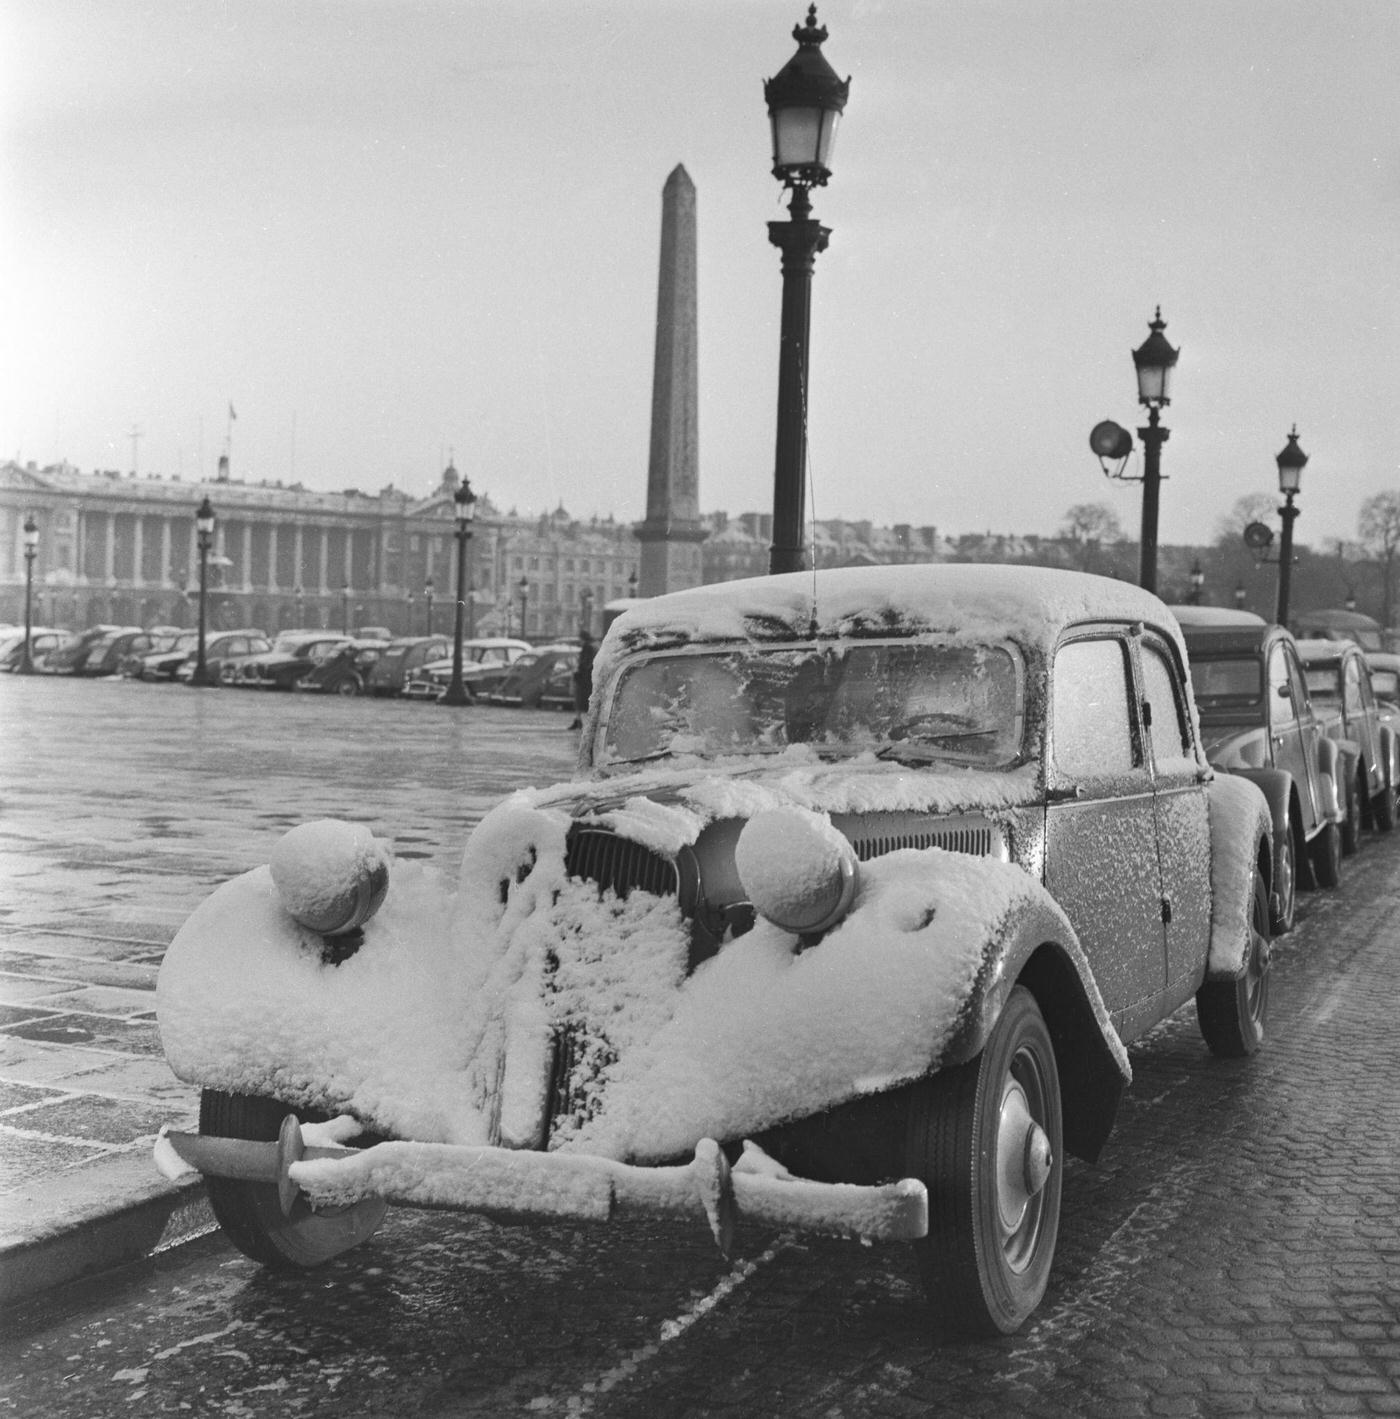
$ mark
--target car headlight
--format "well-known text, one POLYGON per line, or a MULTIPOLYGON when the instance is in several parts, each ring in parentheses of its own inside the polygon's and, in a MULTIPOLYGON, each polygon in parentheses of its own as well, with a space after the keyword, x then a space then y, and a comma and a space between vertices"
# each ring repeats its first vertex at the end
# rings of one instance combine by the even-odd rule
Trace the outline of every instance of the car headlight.
POLYGON ((764 810, 749 820, 740 833, 735 849, 735 864, 746 895, 758 913, 782 929, 803 935, 824 932, 838 923, 849 910, 858 886, 858 862, 854 848, 826 817, 797 807, 764 810))
POLYGON ((269 863, 271 874, 286 909, 300 924, 324 936, 341 937, 356 931, 372 917, 384 900, 389 884, 389 854, 386 844, 376 840, 364 826, 330 819, 303 824, 287 832, 274 847, 269 863))

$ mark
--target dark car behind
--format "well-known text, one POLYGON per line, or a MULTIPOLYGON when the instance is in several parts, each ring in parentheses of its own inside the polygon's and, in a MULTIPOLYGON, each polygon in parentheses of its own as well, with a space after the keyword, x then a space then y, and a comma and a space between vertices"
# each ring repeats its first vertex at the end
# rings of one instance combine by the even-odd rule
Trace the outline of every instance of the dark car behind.
POLYGON ((292 687, 297 692, 356 696, 364 693, 366 681, 388 640, 376 638, 358 638, 342 645, 333 653, 324 658, 305 674, 296 679, 292 687))
POLYGON ((411 675, 427 662, 443 658, 451 653, 453 643, 446 636, 436 636, 394 638, 383 649, 372 667, 365 683, 365 693, 376 696, 398 696, 402 694, 411 675))
POLYGON ((141 655, 151 649, 156 639, 149 631, 125 630, 112 633, 94 642, 74 667, 73 673, 80 676, 94 677, 118 674, 129 657, 141 655))

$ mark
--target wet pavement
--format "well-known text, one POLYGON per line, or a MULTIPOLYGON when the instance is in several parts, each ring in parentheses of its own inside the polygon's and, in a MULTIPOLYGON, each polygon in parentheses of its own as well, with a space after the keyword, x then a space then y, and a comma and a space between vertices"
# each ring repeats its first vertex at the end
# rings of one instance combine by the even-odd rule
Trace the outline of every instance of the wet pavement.
POLYGON ((300 822, 323 817, 348 817, 395 841, 395 851, 453 874, 469 829, 501 796, 517 787, 556 781, 571 772, 577 737, 558 713, 227 690, 109 680, 3 676, 0 684, 0 1302, 17 1299, 72 1275, 150 1252, 211 1225, 200 1186, 166 1184, 151 1165, 151 1142, 160 1125, 194 1126, 198 1095, 171 1075, 161 1052, 154 1015, 154 980, 165 947, 189 912, 220 882, 265 862, 280 833, 300 822))

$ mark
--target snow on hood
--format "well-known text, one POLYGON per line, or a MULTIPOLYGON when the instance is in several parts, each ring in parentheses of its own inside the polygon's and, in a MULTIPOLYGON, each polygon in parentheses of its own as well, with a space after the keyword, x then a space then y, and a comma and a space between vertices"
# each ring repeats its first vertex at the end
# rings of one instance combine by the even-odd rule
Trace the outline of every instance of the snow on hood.
POLYGON ((560 807, 587 817, 666 856, 695 841, 706 824, 724 818, 746 818, 773 808, 793 806, 827 814, 989 812, 1037 803, 1041 792, 1037 767, 1031 763, 1003 773, 936 762, 914 768, 865 753, 834 763, 823 761, 810 745, 795 745, 774 756, 719 759, 685 759, 605 779, 518 792, 512 800, 520 805, 543 808, 560 807))

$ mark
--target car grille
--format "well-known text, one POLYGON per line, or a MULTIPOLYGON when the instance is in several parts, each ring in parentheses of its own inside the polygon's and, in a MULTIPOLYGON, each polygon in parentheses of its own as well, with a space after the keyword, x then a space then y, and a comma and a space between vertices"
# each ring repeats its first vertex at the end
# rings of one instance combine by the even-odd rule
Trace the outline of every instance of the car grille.
POLYGON ((979 856, 997 856, 1005 860, 1008 856, 1004 838, 986 819, 979 817, 950 817, 932 818, 917 814, 898 815, 882 814, 872 816, 832 814, 832 822, 852 844, 860 861, 866 861, 902 849, 926 849, 932 847, 979 856))
POLYGON ((566 847, 566 868, 568 875, 596 882, 601 890, 611 889, 620 897, 625 897, 635 888, 660 896, 678 894, 678 873, 674 863, 651 849, 620 837, 606 829, 575 826, 569 830, 566 847))

